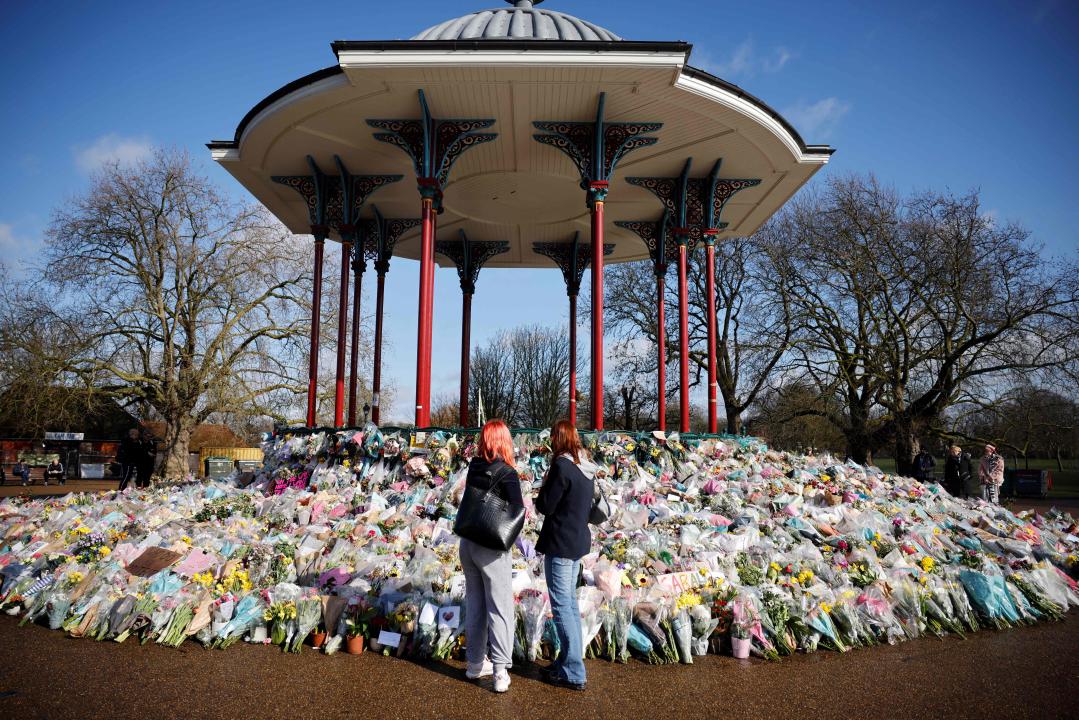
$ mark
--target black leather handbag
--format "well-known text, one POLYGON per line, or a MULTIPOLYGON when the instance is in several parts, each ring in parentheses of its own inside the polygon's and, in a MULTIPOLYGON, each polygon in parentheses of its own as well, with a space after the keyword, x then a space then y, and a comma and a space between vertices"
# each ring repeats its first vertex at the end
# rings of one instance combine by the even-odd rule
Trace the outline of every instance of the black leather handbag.
MULTIPOLYGON (((493 491, 499 483, 496 478, 491 477, 491 483, 486 490, 470 485, 466 486, 454 525, 455 534, 489 549, 503 551, 509 550, 522 530, 525 517, 524 506, 512 504, 493 491)), ((486 475, 492 476, 489 470, 486 475)))

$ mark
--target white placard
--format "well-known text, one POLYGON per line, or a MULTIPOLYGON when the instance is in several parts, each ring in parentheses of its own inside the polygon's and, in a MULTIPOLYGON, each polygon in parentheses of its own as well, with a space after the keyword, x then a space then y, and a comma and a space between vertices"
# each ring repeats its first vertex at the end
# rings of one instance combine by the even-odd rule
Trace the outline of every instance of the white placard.
POLYGON ((47 432, 43 435, 45 440, 70 441, 84 441, 84 433, 80 432, 47 432))
POLYGON ((425 603, 419 615, 418 622, 421 625, 435 625, 438 608, 430 603, 425 603))
POLYGON ((384 630, 381 630, 377 639, 377 643, 385 647, 399 647, 401 640, 401 634, 384 630))

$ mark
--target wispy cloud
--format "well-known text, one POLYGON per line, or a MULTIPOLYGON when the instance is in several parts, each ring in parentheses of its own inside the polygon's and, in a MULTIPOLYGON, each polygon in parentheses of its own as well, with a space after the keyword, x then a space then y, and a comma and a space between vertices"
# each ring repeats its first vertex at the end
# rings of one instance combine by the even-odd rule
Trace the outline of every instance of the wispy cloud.
POLYGON ((813 103, 801 102, 785 109, 783 114, 806 140, 815 142, 827 139, 836 128, 841 119, 850 111, 852 105, 835 97, 829 97, 813 103))
POLYGON ((149 156, 153 150, 153 143, 147 136, 126 137, 115 134, 107 134, 96 139, 90 144, 73 148, 75 164, 83 173, 91 173, 108 163, 117 162, 121 164, 130 164, 149 156))
POLYGON ((19 242, 15 235, 13 225, 0 222, 0 252, 5 256, 16 253, 19 249, 19 242))
POLYGON ((746 78, 761 74, 768 74, 780 72, 796 55, 791 50, 783 46, 777 46, 763 52, 757 50, 751 36, 735 47, 725 59, 716 60, 706 52, 702 53, 700 63, 703 69, 725 79, 746 78))

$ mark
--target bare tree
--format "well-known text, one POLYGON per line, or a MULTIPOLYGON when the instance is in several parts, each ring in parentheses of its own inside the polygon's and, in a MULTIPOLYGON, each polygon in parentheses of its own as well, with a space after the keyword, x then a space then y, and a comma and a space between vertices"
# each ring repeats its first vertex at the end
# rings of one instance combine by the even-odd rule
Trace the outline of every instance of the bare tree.
POLYGON ((1020 226, 995 222, 980 212, 977 193, 959 197, 925 192, 905 200, 870 177, 849 176, 832 180, 821 193, 806 193, 788 205, 775 222, 769 250, 776 268, 788 281, 800 332, 794 349, 803 380, 812 384, 826 404, 805 411, 826 416, 846 436, 849 455, 863 462, 873 447, 894 440, 899 472, 908 472, 922 436, 943 434, 942 416, 969 392, 1013 372, 1032 372, 1071 362, 1075 354, 1079 300, 1074 259, 1048 264, 1020 226))
POLYGON ((109 165, 94 177, 90 190, 56 210, 48 233, 42 284, 37 287, 37 311, 65 332, 64 352, 53 355, 63 361, 64 371, 88 386, 131 403, 164 422, 163 473, 173 477, 186 473, 190 434, 196 425, 214 413, 261 413, 260 401, 276 393, 300 392, 299 348, 307 331, 301 290, 310 286, 307 250, 259 208, 239 207, 225 201, 206 179, 195 173, 186 154, 160 150, 150 159, 131 166, 109 165))
MULTIPOLYGON (((785 358, 791 338, 791 309, 784 277, 772 271, 770 259, 759 238, 768 232, 766 227, 758 236, 727 239, 717 244, 715 270, 717 319, 717 380, 719 400, 723 403, 727 431, 736 435, 741 429, 743 414, 762 393, 785 358)), ((648 341, 652 352, 637 352, 621 359, 621 371, 636 374, 639 386, 655 386, 659 357, 657 350, 658 332, 655 280, 651 261, 612 266, 605 281, 607 329, 622 343, 648 341)), ((703 252, 700 248, 689 257, 688 270, 690 386, 705 383, 708 369, 706 271, 703 252)), ((666 391, 669 399, 676 397, 678 388, 677 361, 680 354, 677 283, 669 277, 665 287, 668 381, 666 391)))
POLYGON ((512 424, 533 427, 548 427, 565 414, 568 407, 569 341, 561 329, 532 326, 526 326, 502 333, 491 339, 486 346, 473 350, 470 377, 470 407, 478 416, 480 393, 487 418, 499 417, 512 424))

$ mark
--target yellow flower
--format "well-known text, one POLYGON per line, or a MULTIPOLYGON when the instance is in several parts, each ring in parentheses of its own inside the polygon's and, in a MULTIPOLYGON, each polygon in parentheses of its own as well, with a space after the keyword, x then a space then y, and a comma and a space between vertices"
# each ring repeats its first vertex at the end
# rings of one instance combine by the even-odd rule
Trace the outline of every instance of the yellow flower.
POLYGON ((193 541, 191 537, 184 535, 181 539, 181 541, 189 545, 191 545, 193 541))
POLYGON ((111 550, 105 546, 99 546, 98 551, 103 558, 111 554, 111 550))
POLYGON ((929 556, 925 556, 921 558, 920 563, 921 568, 926 572, 933 572, 935 565, 935 559, 929 556))
POLYGON ((85 526, 81 526, 76 529, 77 534, 86 535, 92 532, 90 528, 85 526))
POLYGON ((827 603, 822 601, 819 606, 821 610, 825 613, 830 613, 832 610, 832 606, 827 603))
POLYGON ((84 578, 83 574, 77 571, 73 571, 69 576, 70 581, 74 584, 80 583, 84 578))

